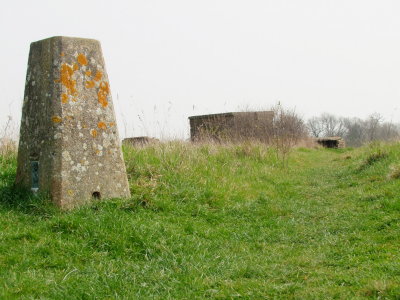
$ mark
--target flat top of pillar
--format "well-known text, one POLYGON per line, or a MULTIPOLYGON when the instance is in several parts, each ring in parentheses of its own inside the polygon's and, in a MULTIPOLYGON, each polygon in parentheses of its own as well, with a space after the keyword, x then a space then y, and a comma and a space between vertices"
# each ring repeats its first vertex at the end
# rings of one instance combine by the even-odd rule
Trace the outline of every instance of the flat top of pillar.
POLYGON ((77 37, 59 36, 55 36, 47 38, 32 42, 33 43, 40 43, 51 40, 56 41, 74 42, 93 42, 100 43, 99 41, 95 39, 83 38, 77 37))

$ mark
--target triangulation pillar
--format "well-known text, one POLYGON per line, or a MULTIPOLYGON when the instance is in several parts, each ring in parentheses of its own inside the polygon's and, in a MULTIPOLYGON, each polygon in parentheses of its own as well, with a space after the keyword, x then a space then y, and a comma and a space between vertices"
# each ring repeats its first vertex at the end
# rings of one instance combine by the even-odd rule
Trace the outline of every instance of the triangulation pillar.
POLYGON ((97 40, 65 37, 52 37, 31 44, 28 65, 21 123, 18 156, 17 183, 36 191, 49 194, 54 203, 67 209, 96 198, 130 197, 130 193, 125 166, 123 159, 107 75, 100 45, 97 40))

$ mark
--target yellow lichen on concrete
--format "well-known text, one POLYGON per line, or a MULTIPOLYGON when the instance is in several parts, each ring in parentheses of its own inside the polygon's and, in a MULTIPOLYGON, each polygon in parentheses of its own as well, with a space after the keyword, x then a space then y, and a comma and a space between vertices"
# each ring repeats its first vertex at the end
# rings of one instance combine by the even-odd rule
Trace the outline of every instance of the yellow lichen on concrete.
POLYGON ((105 130, 107 129, 107 125, 103 122, 98 122, 98 128, 105 130))
POLYGON ((58 116, 53 116, 52 119, 53 123, 59 123, 63 120, 58 116))
POLYGON ((62 97, 61 102, 65 104, 68 102, 68 95, 64 93, 63 93, 61 97, 61 99, 62 97))
POLYGON ((76 87, 76 81, 72 78, 74 71, 72 67, 65 63, 61 65, 60 76, 60 77, 56 82, 60 83, 67 89, 67 93, 71 95, 75 95, 77 94, 76 87))
POLYGON ((79 64, 83 65, 87 65, 88 63, 86 56, 84 54, 81 53, 77 56, 77 60, 79 64))
POLYGON ((94 79, 96 81, 100 81, 102 79, 103 73, 99 71, 97 71, 95 76, 94 79))
POLYGON ((90 133, 94 138, 97 137, 97 131, 94 129, 93 128, 90 132, 90 133))
POLYGON ((103 107, 107 107, 108 105, 107 97, 109 93, 109 87, 108 83, 103 81, 103 82, 100 83, 98 94, 98 101, 102 106, 103 107))
POLYGON ((85 83, 85 87, 89 89, 89 88, 93 88, 95 85, 94 81, 86 81, 85 83))

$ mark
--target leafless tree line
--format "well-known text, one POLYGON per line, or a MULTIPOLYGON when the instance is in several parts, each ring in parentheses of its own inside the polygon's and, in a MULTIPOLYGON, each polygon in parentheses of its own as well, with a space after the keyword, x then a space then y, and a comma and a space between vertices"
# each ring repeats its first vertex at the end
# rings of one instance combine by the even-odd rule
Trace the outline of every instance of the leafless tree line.
POLYGON ((326 113, 319 115, 321 116, 310 118, 306 123, 310 135, 314 137, 328 137, 339 136, 345 139, 347 146, 357 147, 369 142, 378 141, 387 141, 398 140, 400 137, 400 126, 391 122, 384 121, 384 118, 380 114, 376 113, 372 114, 365 119, 355 118, 338 117, 334 115, 326 113))

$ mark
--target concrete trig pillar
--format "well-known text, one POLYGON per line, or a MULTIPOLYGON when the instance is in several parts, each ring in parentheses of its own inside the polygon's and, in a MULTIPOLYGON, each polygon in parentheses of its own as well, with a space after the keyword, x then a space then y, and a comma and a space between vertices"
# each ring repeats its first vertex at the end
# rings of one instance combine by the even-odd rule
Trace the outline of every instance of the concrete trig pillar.
POLYGON ((130 193, 125 166, 122 155, 108 79, 100 45, 97 40, 65 37, 52 37, 31 44, 28 64, 20 132, 20 138, 18 156, 17 183, 39 192, 48 193, 55 204, 67 209, 95 198, 129 197, 130 193))

